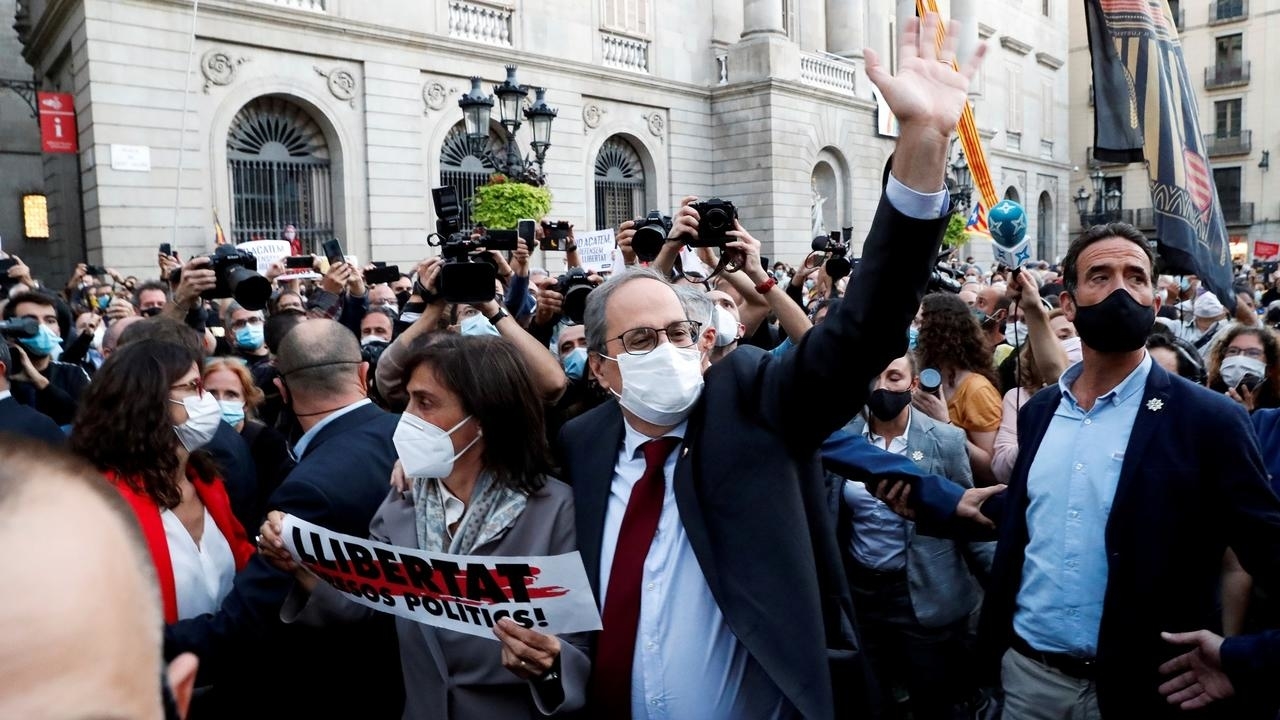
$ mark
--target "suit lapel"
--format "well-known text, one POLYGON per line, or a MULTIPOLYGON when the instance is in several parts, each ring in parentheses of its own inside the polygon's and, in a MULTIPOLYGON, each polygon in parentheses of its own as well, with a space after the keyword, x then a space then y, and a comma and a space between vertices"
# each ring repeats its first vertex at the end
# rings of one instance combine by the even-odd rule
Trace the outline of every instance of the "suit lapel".
POLYGON ((1116 511, 1134 491, 1138 480, 1138 472, 1148 444, 1163 426, 1164 418, 1168 415, 1172 385, 1170 374, 1153 361, 1144 389, 1142 401, 1135 419, 1125 453, 1108 523, 1108 532, 1111 524, 1109 519, 1121 514, 1116 511))
POLYGON ((592 437, 579 439, 580 456, 567 458, 569 462, 581 462, 582 475, 574 477, 578 546, 589 580, 596 598, 601 598, 599 583, 601 546, 603 539, 603 529, 616 461, 624 432, 621 410, 615 401, 601 405, 600 432, 592 437))

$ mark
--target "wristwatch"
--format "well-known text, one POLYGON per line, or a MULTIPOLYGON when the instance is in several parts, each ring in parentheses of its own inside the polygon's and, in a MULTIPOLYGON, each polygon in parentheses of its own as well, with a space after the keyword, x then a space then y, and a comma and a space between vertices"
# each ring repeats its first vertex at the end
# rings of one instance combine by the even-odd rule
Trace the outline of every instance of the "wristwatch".
POLYGON ((496 313, 487 318, 491 325, 496 325, 502 319, 509 316, 507 312, 500 307, 496 313))
POLYGON ((766 295, 771 289, 777 285, 777 281, 773 276, 769 276, 763 281, 755 286, 756 292, 761 295, 766 295))

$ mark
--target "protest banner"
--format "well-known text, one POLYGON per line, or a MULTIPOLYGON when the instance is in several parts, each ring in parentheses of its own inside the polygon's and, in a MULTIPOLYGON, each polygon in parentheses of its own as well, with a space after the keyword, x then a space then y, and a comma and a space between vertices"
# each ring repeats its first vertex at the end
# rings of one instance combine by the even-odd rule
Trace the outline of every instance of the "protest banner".
POLYGON ((491 629, 504 617, 545 634, 560 634, 601 629, 601 621, 579 553, 540 557, 462 556, 404 548, 337 533, 288 515, 283 525, 283 539, 294 560, 358 604, 424 624, 496 640, 491 629))
MULTIPOLYGON (((257 269, 260 274, 266 275, 272 263, 279 262, 283 265, 283 259, 291 255, 291 247, 289 242, 284 240, 256 240, 239 243, 236 248, 249 252, 254 255, 257 262, 257 269)), ((321 279, 323 276, 316 272, 303 269, 288 269, 276 278, 279 281, 315 279, 321 279)))
POLYGON ((583 269, 589 273, 610 272, 614 270, 613 251, 616 245, 614 232, 611 228, 587 233, 577 236, 575 240, 583 269))

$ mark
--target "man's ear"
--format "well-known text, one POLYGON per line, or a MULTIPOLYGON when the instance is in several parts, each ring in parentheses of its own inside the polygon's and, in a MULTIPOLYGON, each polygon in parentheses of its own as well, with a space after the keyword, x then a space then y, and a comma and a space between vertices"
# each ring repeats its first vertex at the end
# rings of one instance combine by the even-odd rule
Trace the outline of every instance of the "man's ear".
POLYGON ((1064 317, 1073 324, 1076 316, 1077 307, 1075 299, 1071 293, 1065 290, 1059 294, 1059 306, 1064 310, 1064 317))
POLYGON ((193 695, 197 674, 199 661, 195 653, 185 652, 174 658, 168 665, 166 671, 166 677, 174 699, 179 718, 186 718, 193 695))
POLYGON ((592 375, 601 386, 608 387, 603 376, 603 363, 607 360, 598 353, 594 351, 588 351, 588 366, 592 375))
POLYGON ((279 392, 283 401, 287 404, 291 401, 290 400, 286 385, 281 377, 275 377, 272 381, 279 392))

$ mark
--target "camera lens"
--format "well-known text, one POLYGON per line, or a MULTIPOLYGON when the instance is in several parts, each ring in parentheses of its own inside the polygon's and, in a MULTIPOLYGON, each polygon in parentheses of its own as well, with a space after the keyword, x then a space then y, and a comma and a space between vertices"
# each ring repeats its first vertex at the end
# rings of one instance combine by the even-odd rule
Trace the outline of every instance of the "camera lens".
POLYGON ((236 301, 246 309, 254 311, 264 309, 271 294, 271 282, 263 276, 242 266, 233 266, 227 270, 227 287, 236 301))
POLYGON ((660 224, 641 225, 636 231, 632 239, 632 248, 639 259, 648 262, 656 258, 665 242, 666 236, 660 224))
POLYGON ((844 257, 832 257, 826 261, 825 269, 827 274, 834 280, 839 280, 849 275, 852 268, 850 261, 844 257))
POLYGON ((713 208, 707 212, 703 220, 710 229, 719 231, 728 229, 731 225, 729 216, 723 209, 717 208, 713 208))
POLYGON ((811 246, 812 250, 816 252, 825 252, 828 248, 829 238, 822 236, 818 236, 813 238, 811 246))
POLYGON ((580 282, 571 285, 565 293, 562 305, 562 311, 565 317, 577 324, 582 324, 584 316, 586 299, 593 288, 590 284, 580 282))

